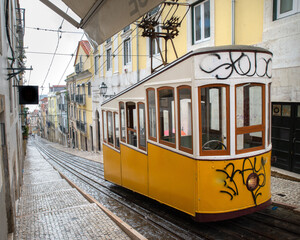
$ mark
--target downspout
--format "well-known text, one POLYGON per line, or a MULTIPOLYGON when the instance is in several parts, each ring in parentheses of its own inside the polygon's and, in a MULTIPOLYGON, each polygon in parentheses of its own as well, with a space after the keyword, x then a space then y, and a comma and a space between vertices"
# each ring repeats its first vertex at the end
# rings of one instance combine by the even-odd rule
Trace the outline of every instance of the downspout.
POLYGON ((232 0, 232 5, 231 3, 232 10, 232 14, 231 21, 232 27, 231 25, 232 34, 231 38, 232 38, 231 44, 234 45, 235 45, 235 0, 232 0))
POLYGON ((139 64, 139 37, 138 32, 139 34, 138 29, 138 27, 136 27, 136 47, 137 63, 137 82, 141 81, 140 80, 139 64))

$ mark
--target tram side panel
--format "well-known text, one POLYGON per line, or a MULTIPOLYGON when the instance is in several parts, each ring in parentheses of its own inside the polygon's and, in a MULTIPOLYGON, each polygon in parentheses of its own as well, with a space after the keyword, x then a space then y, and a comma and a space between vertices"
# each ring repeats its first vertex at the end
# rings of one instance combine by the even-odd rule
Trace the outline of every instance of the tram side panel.
POLYGON ((103 144, 103 149, 104 169, 104 176, 106 180, 110 181, 119 185, 122 185, 121 166, 121 158, 120 153, 103 144))
POLYGON ((121 148, 122 180, 122 185, 127 188, 144 195, 148 196, 148 162, 147 155, 136 150, 126 146, 126 145, 121 144, 121 148))
POLYGON ((196 161, 190 158, 155 145, 148 143, 149 178, 149 196, 158 201, 191 215, 195 214, 196 168, 196 161))

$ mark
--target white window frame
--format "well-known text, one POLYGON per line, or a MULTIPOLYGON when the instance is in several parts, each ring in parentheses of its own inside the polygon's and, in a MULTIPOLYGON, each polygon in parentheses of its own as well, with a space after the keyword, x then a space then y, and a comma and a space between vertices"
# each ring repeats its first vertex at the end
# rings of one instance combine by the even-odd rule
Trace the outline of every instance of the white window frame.
POLYGON ((111 71, 112 69, 112 49, 110 48, 109 47, 106 51, 106 59, 107 57, 106 62, 107 67, 106 69, 107 71, 111 71), (111 54, 108 54, 109 53, 111 54))
POLYGON ((130 64, 131 62, 131 40, 132 39, 128 38, 124 40, 123 43, 123 55, 124 53, 123 62, 124 66, 126 66, 130 64), (126 45, 128 45, 127 47, 126 49, 126 45))
MULTIPOLYGON (((193 10, 192 8, 193 14, 193 20, 192 18, 193 24, 192 23, 193 29, 192 28, 193 39, 193 44, 197 44, 203 41, 209 40, 211 36, 211 17, 211 10, 210 13, 210 22, 209 26, 210 28, 210 32, 209 37, 205 37, 205 29, 204 12, 204 4, 211 0, 204 0, 206 1, 202 1, 192 6, 193 10), (196 38, 196 21, 195 16, 196 18, 195 9, 196 7, 200 6, 201 18, 201 37, 198 41, 196 38)), ((211 6, 211 3, 210 4, 211 6)))
MULTIPOLYGON (((162 51, 162 47, 161 40, 162 39, 158 38, 158 44, 157 45, 157 41, 156 39, 152 39, 153 42, 154 40, 155 44, 154 43, 155 47, 155 49, 154 52, 152 48, 152 56, 159 55, 159 49, 158 51, 159 47, 162 51)), ((149 38, 149 56, 151 56, 151 46, 152 42, 151 42, 151 38, 149 38)), ((156 26, 155 29, 156 32, 159 32, 160 30, 159 26, 156 26)))
POLYGON ((292 10, 289 11, 281 14, 280 11, 280 9, 281 1, 285 1, 283 0, 277 0, 277 10, 276 14, 277 14, 276 18, 279 19, 295 14, 298 12, 300 12, 300 0, 293 0, 293 6, 292 10))
POLYGON ((99 69, 100 65, 99 63, 100 61, 100 55, 96 55, 94 58, 94 63, 95 61, 94 65, 95 69, 95 75, 98 75, 99 73, 100 67, 99 69))

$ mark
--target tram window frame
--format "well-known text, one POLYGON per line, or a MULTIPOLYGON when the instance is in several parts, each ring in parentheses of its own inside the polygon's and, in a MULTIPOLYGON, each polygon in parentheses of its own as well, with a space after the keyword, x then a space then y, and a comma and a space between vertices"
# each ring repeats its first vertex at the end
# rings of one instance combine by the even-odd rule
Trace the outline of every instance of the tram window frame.
POLYGON ((177 95, 178 119, 178 125, 179 143, 179 148, 180 150, 188 153, 193 154, 193 111, 192 94, 192 90, 191 86, 185 85, 177 87, 177 95), (180 94, 180 90, 182 90, 183 89, 189 89, 190 93, 191 109, 190 113, 191 135, 191 148, 186 147, 182 146, 182 139, 181 130, 182 132, 181 125, 181 106, 180 99, 181 101, 180 94))
POLYGON ((272 133, 271 128, 272 130, 271 126, 272 112, 271 94, 271 83, 269 83, 268 86, 268 98, 269 96, 268 102, 269 100, 268 105, 269 109, 268 110, 268 122, 269 120, 268 125, 268 145, 272 144, 271 143, 271 131, 272 133))
POLYGON ((137 123, 138 127, 138 145, 140 149, 146 151, 147 146, 147 142, 146 125, 146 108, 145 103, 141 102, 138 102, 137 105, 137 119, 138 125, 137 123), (144 123, 144 135, 145 143, 145 147, 143 146, 141 146, 141 138, 142 134, 141 134, 140 113, 140 106, 143 105, 144 105, 144 110, 143 117, 144 121, 143 125, 144 123))
MULTIPOLYGON (((198 111, 199 115, 198 114, 199 120, 199 145, 200 155, 203 156, 224 155, 229 155, 230 153, 230 123, 230 95, 229 97, 230 91, 230 87, 229 85, 221 84, 211 84, 209 85, 199 86, 198 89, 198 103, 200 103, 198 107, 198 111), (205 150, 203 149, 202 138, 202 108, 201 101, 202 103, 201 96, 201 90, 205 88, 225 88, 225 94, 226 92, 225 101, 226 110, 225 111, 226 115, 224 119, 218 120, 222 121, 226 120, 226 149, 218 150, 205 150)), ((222 100, 223 99, 219 98, 219 107, 222 100)), ((222 124, 221 122, 220 126, 220 128, 222 124)), ((219 112, 221 111, 219 108, 219 112)))
POLYGON ((106 111, 107 121, 107 143, 112 146, 114 146, 114 124, 113 113, 110 111, 106 111))
POLYGON ((119 102, 119 112, 120 128, 120 140, 121 142, 125 142, 126 144, 126 131, 127 133, 126 124, 126 114, 125 103, 123 102, 119 102), (124 113, 123 117, 124 115, 124 119, 122 121, 122 114, 121 105, 123 104, 124 113), (123 133, 122 124, 124 120, 124 123, 125 133, 123 137, 122 131, 123 133))
MULTIPOLYGON (((176 117, 175 106, 176 102, 175 96, 175 92, 173 87, 161 87, 157 89, 157 95, 158 113, 158 120, 159 118, 158 125, 158 133, 159 143, 174 148, 176 148, 176 142, 177 142, 176 138, 177 134, 176 123, 176 117), (164 140, 163 138, 162 140, 161 129, 162 131, 161 121, 161 117, 160 110, 161 112, 160 99, 160 92, 164 90, 172 90, 173 94, 173 100, 174 104, 173 109, 173 115, 171 112, 171 118, 169 118, 169 123, 171 122, 172 125, 172 119, 174 123, 173 129, 174 127, 174 142, 164 140), (173 116, 173 120, 172 118, 173 116)), ((170 132, 170 125, 169 128, 169 136, 171 135, 170 132)), ((170 110, 169 108, 168 111, 170 110)))
POLYGON ((120 149, 120 121, 121 120, 117 119, 116 118, 117 115, 119 119, 119 114, 116 112, 113 113, 114 131, 114 136, 115 142, 114 140, 115 147, 116 149, 120 149), (118 132, 118 138, 117 135, 117 130, 118 132), (117 125, 118 123, 118 129, 117 127, 116 123, 117 125))
POLYGON ((147 114, 148 132, 148 139, 156 142, 157 140, 157 116, 156 99, 156 92, 154 88, 149 88, 146 90, 147 102, 147 114), (155 109, 154 118, 155 118, 154 121, 155 125, 152 127, 154 128, 153 131, 155 133, 155 137, 153 136, 151 136, 151 132, 152 132, 150 128, 152 125, 150 123, 150 113, 149 96, 149 92, 152 91, 154 92, 154 111, 155 109))
POLYGON ((126 102, 125 107, 126 105, 126 118, 127 136, 127 144, 132 145, 130 146, 138 147, 137 142, 138 144, 137 127, 138 124, 137 119, 137 107, 135 102, 126 102), (130 135, 131 133, 133 136, 133 143, 130 143, 131 140, 130 135), (129 105, 134 106, 134 108, 128 107, 131 106, 129 105), (135 138, 134 140, 134 136, 135 134, 135 138))
MULTIPOLYGON (((266 128, 265 124, 266 118, 265 113, 265 84, 259 83, 243 83, 235 86, 235 121, 236 119, 235 128, 236 135, 235 138, 236 142, 235 145, 236 153, 238 154, 250 152, 258 150, 264 149, 266 144, 265 140, 266 128), (261 117, 261 124, 254 125, 250 125, 250 118, 249 121, 249 126, 246 126, 238 127, 237 122, 237 103, 238 105, 237 96, 237 88, 246 85, 257 86, 261 87, 261 110, 262 108, 261 117), (263 143, 259 146, 251 147, 247 148, 239 149, 237 144, 239 134, 240 135, 244 135, 248 134, 249 135, 252 133, 260 133, 261 131, 261 143, 263 143)), ((245 106, 245 102, 243 98, 243 103, 245 106)), ((246 108, 250 111, 250 107, 246 108)))
POLYGON ((102 126, 103 138, 103 142, 107 143, 107 115, 105 110, 102 110, 102 126))

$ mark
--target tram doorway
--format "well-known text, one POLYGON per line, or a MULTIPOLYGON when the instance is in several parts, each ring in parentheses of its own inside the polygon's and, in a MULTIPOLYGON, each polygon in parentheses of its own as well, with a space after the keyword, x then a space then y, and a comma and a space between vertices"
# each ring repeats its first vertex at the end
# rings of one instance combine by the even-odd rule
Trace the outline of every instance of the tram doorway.
POLYGON ((277 161, 271 165, 279 168, 298 173, 300 173, 300 103, 294 103, 272 102, 272 144, 273 146, 272 155, 277 157, 277 161))

